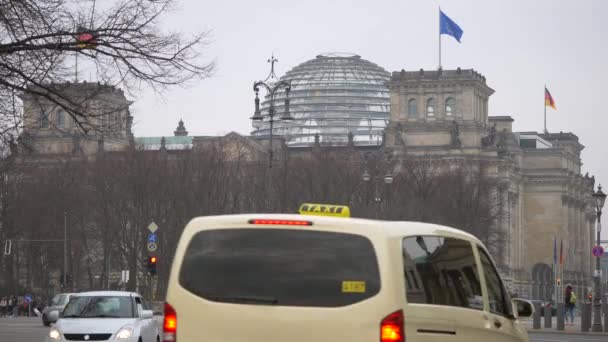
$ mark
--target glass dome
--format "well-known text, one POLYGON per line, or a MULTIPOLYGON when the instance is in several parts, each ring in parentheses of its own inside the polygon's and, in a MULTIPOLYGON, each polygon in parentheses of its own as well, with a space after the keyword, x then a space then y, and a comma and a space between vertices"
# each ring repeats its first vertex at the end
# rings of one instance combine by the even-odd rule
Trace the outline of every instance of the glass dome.
MULTIPOLYGON (((389 117, 389 91, 387 85, 391 74, 377 65, 352 54, 339 54, 333 53, 319 55, 315 58, 299 65, 286 73, 281 79, 291 83, 290 100, 290 113, 296 119, 289 123, 279 121, 284 112, 285 88, 278 91, 274 100, 275 111, 273 129, 273 135, 282 135, 290 146, 312 146, 315 142, 315 135, 319 135, 320 144, 343 145, 348 144, 349 132, 353 134, 353 140, 356 145, 379 145, 389 117)), ((270 132, 269 111, 270 97, 267 93, 261 106, 262 122, 254 122, 253 136, 267 136, 270 132)))

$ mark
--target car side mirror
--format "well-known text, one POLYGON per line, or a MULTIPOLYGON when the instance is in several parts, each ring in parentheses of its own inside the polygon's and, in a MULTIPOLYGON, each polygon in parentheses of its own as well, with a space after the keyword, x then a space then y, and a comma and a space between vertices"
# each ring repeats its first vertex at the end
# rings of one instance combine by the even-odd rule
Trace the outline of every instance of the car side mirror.
POLYGON ((60 315, 58 310, 54 310, 50 312, 49 312, 48 316, 50 321, 57 321, 59 319, 60 315))
POLYGON ((151 310, 142 310, 140 316, 140 318, 145 319, 149 319, 153 318, 154 312, 151 310))
POLYGON ((532 316, 534 312, 534 308, 533 303, 529 301, 524 299, 514 298, 516 299, 512 299, 512 302, 515 309, 516 307, 517 317, 520 318, 527 318, 532 316))

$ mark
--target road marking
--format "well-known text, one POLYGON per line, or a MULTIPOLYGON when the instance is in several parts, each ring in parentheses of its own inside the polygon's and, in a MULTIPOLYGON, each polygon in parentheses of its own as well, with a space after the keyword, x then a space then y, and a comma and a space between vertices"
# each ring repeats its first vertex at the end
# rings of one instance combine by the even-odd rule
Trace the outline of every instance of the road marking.
POLYGON ((592 338, 588 338, 591 336, 583 336, 575 334, 560 334, 560 337, 563 337, 563 339, 555 339, 541 338, 537 338, 531 337, 530 340, 534 342, 554 342, 569 341, 570 338, 574 338, 576 342, 581 341, 595 341, 593 342, 601 341, 605 341, 607 337, 601 336, 594 337, 592 338))

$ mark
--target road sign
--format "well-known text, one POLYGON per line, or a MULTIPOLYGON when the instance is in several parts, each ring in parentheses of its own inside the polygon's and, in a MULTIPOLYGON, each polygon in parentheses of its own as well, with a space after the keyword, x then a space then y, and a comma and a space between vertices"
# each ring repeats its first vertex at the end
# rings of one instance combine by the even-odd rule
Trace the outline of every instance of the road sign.
POLYGON ((602 246, 594 246, 592 250, 592 252, 593 256, 597 257, 601 257, 604 253, 604 250, 602 246))
POLYGON ((32 302, 33 298, 31 294, 26 294, 24 297, 25 301, 29 303, 32 302))
POLYGON ((122 270, 121 273, 121 282, 124 283, 128 283, 128 282, 130 278, 130 271, 128 270, 122 270))
POLYGON ((156 251, 158 246, 157 247, 157 243, 153 242, 148 242, 147 246, 147 250, 150 252, 152 252, 156 251))
POLYGON ((9 255, 11 254, 12 244, 12 240, 6 240, 5 243, 4 249, 4 253, 5 255, 9 255))
POLYGON ((150 243, 157 243, 158 241, 158 236, 155 234, 149 234, 148 236, 148 240, 146 240, 150 243))
POLYGON ((148 226, 148 230, 153 234, 160 228, 153 222, 148 226))

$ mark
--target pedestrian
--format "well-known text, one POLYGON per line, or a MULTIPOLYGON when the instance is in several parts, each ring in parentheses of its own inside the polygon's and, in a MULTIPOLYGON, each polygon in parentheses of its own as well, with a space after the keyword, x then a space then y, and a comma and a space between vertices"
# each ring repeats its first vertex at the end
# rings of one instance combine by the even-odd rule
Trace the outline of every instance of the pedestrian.
POLYGON ((11 295, 8 300, 7 315, 10 315, 10 317, 15 317, 15 313, 14 311, 16 307, 16 297, 13 295, 11 295))
POLYGON ((8 302, 6 297, 2 297, 0 300, 0 317, 5 317, 7 312, 7 310, 8 302))
POLYGON ((11 313, 12 313, 12 309, 11 302, 12 297, 9 295, 6 300, 6 317, 10 317, 11 313))
POLYGON ((576 306, 577 298, 575 293, 573 290, 572 286, 568 284, 566 287, 564 299, 565 305, 565 320, 566 326, 568 323, 568 316, 570 316, 570 325, 574 325, 574 311, 576 306))

